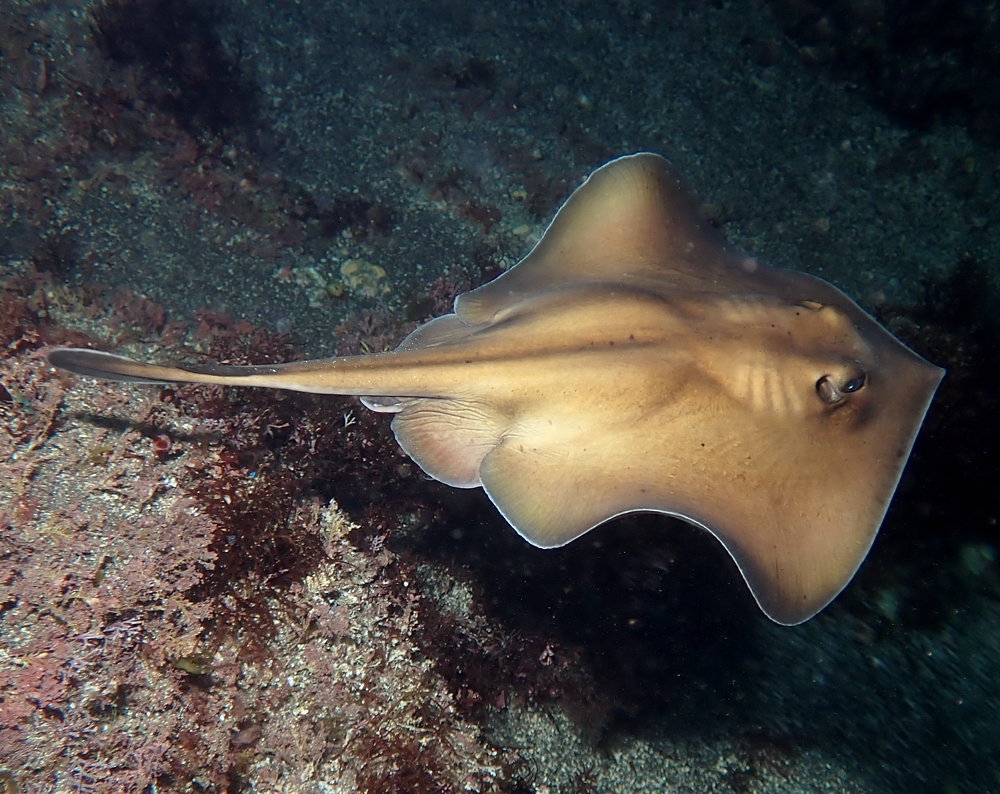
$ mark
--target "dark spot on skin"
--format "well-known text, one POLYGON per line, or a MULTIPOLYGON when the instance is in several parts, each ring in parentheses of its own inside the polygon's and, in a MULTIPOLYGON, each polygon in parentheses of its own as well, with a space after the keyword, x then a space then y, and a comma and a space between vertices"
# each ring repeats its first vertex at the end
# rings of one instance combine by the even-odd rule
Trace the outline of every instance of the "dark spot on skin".
POLYGON ((613 340, 610 340, 608 344, 610 345, 608 346, 614 346, 614 344, 615 344, 613 340))
POLYGON ((634 340, 635 338, 634 334, 630 334, 629 337, 630 340, 634 340))

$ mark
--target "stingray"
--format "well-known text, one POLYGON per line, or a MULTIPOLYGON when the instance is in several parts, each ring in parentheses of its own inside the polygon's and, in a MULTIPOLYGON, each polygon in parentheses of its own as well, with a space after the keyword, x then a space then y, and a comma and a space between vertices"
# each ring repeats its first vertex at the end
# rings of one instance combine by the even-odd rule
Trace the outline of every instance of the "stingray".
POLYGON ((497 279, 456 298, 454 312, 426 322, 391 352, 264 366, 151 365, 93 350, 61 348, 48 352, 49 363, 84 376, 145 383, 196 382, 358 396, 369 409, 395 414, 391 426, 402 449, 432 478, 457 488, 482 488, 512 527, 535 547, 560 547, 625 512, 652 511, 678 517, 712 533, 731 554, 761 608, 772 620, 789 626, 809 619, 849 583, 874 541, 943 371, 908 349, 836 287, 813 276, 766 265, 735 250, 701 217, 698 204, 668 160, 645 152, 617 159, 596 170, 565 202, 531 253, 497 279))

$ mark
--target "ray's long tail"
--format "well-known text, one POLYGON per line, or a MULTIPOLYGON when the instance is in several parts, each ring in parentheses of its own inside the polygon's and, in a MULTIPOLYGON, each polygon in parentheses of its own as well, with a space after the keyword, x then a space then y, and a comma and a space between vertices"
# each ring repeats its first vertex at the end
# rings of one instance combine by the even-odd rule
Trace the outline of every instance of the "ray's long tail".
POLYGON ((76 348, 54 348, 46 354, 49 365, 83 376, 106 380, 155 384, 176 383, 206 383, 228 385, 258 385, 250 382, 260 376, 273 376, 279 374, 282 367, 289 365, 236 367, 215 365, 184 367, 176 365, 154 365, 100 351, 76 348))
POLYGON ((255 366, 199 365, 159 365, 146 363, 100 351, 76 348, 53 348, 46 356, 52 366, 83 376, 106 380, 153 384, 186 383, 264 387, 316 393, 360 396, 405 393, 405 387, 400 388, 400 370, 405 368, 405 358, 392 353, 255 366))

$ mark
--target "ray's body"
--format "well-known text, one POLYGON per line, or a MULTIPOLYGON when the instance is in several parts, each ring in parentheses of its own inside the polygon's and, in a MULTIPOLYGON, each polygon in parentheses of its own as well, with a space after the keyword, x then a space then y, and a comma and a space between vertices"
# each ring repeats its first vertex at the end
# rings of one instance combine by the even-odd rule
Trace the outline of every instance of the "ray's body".
POLYGON ((401 446, 430 476, 456 487, 483 487, 507 520, 528 541, 543 548, 563 545, 617 514, 645 510, 677 515, 712 532, 732 554, 762 609, 777 622, 796 624, 818 612, 845 586, 865 557, 883 518, 942 372, 906 348, 834 286, 805 274, 769 267, 734 251, 699 216, 696 202, 668 162, 650 153, 620 158, 595 171, 562 207, 536 248, 507 274, 457 299, 454 313, 432 320, 390 353, 259 367, 149 365, 93 351, 58 348, 49 354, 50 363, 84 375, 130 381, 219 383, 360 396, 369 408, 396 413, 392 427, 401 446))

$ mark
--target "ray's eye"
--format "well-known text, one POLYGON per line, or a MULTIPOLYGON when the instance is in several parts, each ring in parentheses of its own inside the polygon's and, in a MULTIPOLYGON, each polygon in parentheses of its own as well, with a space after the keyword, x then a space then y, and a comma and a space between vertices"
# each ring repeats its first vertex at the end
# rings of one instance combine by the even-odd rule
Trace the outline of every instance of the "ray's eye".
POLYGON ((857 392, 865 386, 867 379, 866 372, 857 368, 851 368, 842 378, 829 375, 825 375, 816 382, 816 393, 824 403, 833 404, 840 402, 847 395, 857 392))
POLYGON ((849 380, 842 386, 841 391, 845 393, 853 393, 861 389, 866 384, 866 373, 860 372, 849 380))

